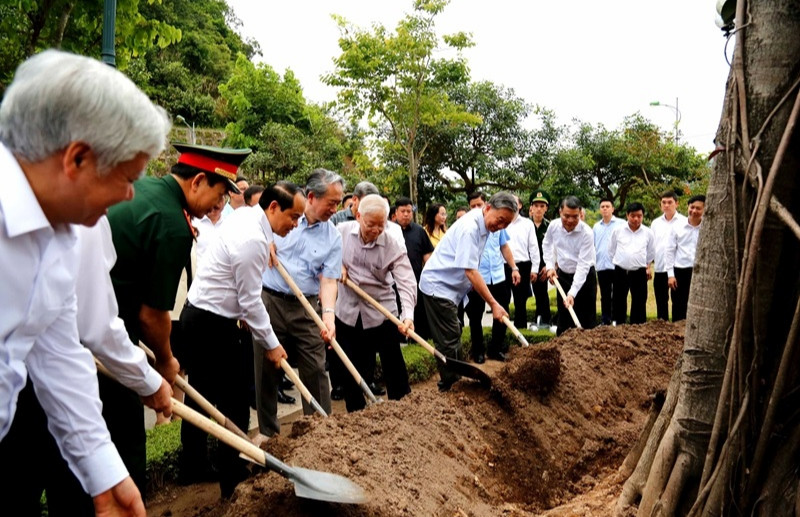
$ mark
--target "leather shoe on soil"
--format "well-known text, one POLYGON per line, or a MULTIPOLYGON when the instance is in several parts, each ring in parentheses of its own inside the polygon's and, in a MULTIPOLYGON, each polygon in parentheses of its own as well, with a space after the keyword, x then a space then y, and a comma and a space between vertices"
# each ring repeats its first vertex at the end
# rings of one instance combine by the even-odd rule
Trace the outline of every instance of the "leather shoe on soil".
POLYGON ((483 354, 479 354, 474 358, 474 362, 478 364, 484 364, 486 359, 485 355, 483 354))
POLYGON ((497 353, 492 353, 488 354, 488 358, 494 360, 502 362, 506 361, 507 357, 505 353, 501 352, 495 352, 497 353))
POLYGON ((296 400, 295 398, 286 394, 282 389, 277 389, 277 399, 278 403, 287 404, 291 405, 295 404, 296 400))
POLYGON ((344 388, 341 386, 334 386, 331 392, 331 399, 334 400, 342 400, 344 397, 344 388))
POLYGON ((444 381, 440 380, 437 384, 439 392, 446 392, 450 390, 452 386, 456 381, 456 379, 455 379, 448 381, 444 381))
POLYGON ((373 382, 368 385, 368 386, 371 392, 376 396, 380 396, 385 395, 386 391, 383 387, 374 382, 373 382))

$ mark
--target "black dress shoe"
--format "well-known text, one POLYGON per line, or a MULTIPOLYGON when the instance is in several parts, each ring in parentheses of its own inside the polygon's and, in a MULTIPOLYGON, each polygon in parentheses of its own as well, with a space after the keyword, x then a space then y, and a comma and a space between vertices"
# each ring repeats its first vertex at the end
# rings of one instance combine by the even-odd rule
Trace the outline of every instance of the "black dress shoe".
POLYGON ((368 385, 368 386, 371 392, 376 396, 380 396, 385 395, 386 391, 383 387, 374 382, 373 382, 368 385))
POLYGON ((278 403, 287 404, 292 405, 296 403, 296 399, 293 397, 286 394, 282 389, 277 389, 277 399, 278 403))
POLYGON ((280 389, 285 391, 294 388, 294 383, 290 380, 284 376, 280 382, 279 385, 280 389))
POLYGON ((478 364, 484 364, 486 359, 486 358, 484 354, 480 354, 474 357, 474 362, 478 364))
POLYGON ((343 400, 344 396, 344 390, 343 386, 334 386, 331 392, 331 399, 334 400, 343 400))
POLYGON ((495 352, 497 353, 492 353, 488 354, 488 358, 494 360, 502 362, 506 361, 507 357, 505 353, 501 352, 495 352))
POLYGON ((455 380, 448 381, 444 381, 440 380, 437 384, 439 392, 446 392, 450 390, 452 386, 455 382, 455 380))

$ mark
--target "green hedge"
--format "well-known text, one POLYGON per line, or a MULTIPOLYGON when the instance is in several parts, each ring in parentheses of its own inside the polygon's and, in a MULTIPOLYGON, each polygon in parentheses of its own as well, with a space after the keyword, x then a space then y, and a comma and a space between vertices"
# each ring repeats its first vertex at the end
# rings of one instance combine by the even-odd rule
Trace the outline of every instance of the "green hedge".
POLYGON ((178 420, 164 425, 160 425, 146 431, 147 444, 146 448, 147 474, 147 493, 151 494, 166 484, 173 482, 177 479, 178 471, 178 459, 181 447, 180 433, 182 421, 178 420))

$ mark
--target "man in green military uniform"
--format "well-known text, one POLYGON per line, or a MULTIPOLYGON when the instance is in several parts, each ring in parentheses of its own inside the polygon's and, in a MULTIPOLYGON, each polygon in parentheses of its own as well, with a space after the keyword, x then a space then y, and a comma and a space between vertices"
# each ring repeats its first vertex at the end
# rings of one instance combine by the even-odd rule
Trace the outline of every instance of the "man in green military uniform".
POLYGON ((545 266, 542 245, 543 240, 548 228, 550 221, 544 217, 549 207, 549 198, 548 193, 540 189, 536 189, 532 194, 530 198, 530 205, 529 214, 535 226, 539 249, 540 263, 538 269, 538 276, 537 281, 531 284, 536 303, 536 308, 537 324, 550 326, 551 314, 546 275, 543 274, 545 266))
MULTIPOLYGON (((115 249, 118 257, 111 274, 121 317, 134 343, 143 342, 155 352, 156 360, 155 367, 170 383, 174 382, 180 366, 170 347, 171 318, 182 270, 189 259, 195 231, 190 223, 191 217, 203 218, 229 192, 239 193, 235 181, 239 164, 250 154, 250 149, 228 149, 186 144, 173 144, 181 155, 169 174, 161 178, 148 177, 135 181, 135 199, 113 207, 108 213, 115 249)), ((140 490, 145 490, 145 438, 142 403, 135 393, 100 376, 100 392, 104 405, 103 412, 113 440, 140 490)))

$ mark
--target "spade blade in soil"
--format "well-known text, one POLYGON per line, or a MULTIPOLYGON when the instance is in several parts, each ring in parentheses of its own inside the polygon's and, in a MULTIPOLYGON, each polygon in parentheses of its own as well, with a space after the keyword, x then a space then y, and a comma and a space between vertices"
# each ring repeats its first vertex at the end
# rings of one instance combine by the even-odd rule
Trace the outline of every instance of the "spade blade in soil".
POLYGON ((367 498, 362 488, 350 480, 340 475, 296 467, 291 467, 294 472, 289 479, 294 482, 295 494, 299 497, 315 500, 351 504, 360 504, 366 502, 367 498))
POLYGON ((351 504, 360 504, 367 501, 366 495, 361 487, 345 477, 331 473, 289 466, 268 453, 264 453, 265 457, 265 466, 286 478, 294 484, 295 494, 299 497, 321 501, 351 504))
POLYGON ((491 378, 484 371, 472 364, 462 361, 461 361, 448 357, 446 360, 446 367, 450 369, 453 372, 465 377, 471 378, 479 381, 483 387, 491 387, 491 378))

